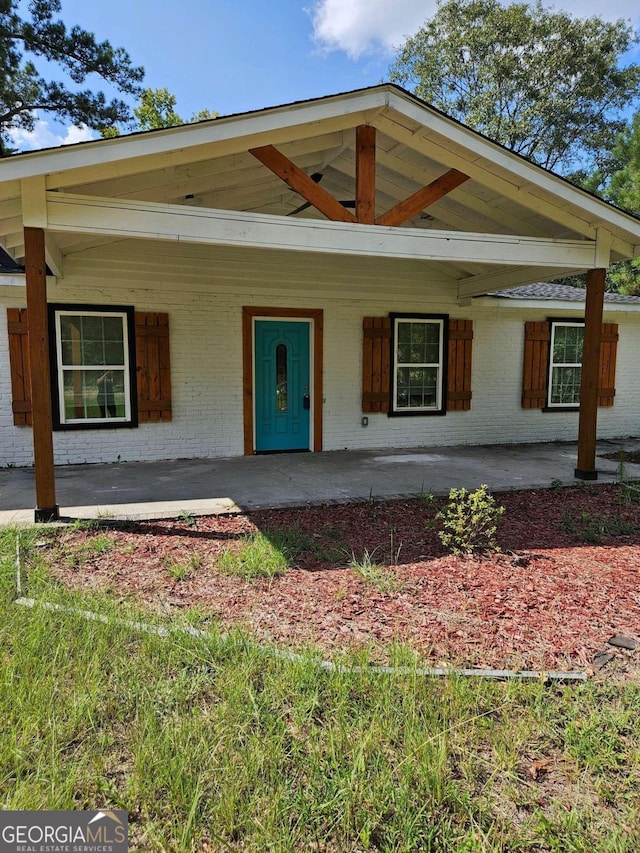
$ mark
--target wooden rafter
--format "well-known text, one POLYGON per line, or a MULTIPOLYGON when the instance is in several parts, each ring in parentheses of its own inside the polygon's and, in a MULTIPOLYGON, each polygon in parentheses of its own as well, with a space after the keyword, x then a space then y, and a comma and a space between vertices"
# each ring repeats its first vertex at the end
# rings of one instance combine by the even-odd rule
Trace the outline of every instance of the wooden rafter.
POLYGON ((377 218, 374 224, 379 225, 395 226, 400 225, 446 195, 469 179, 467 175, 455 169, 451 169, 428 185, 420 189, 377 218))
POLYGON ((376 161, 376 128, 370 125, 360 125, 356 129, 356 218, 359 223, 366 224, 374 224, 375 218, 375 183, 376 161))
POLYGON ((357 222, 352 213, 323 189, 276 148, 271 145, 261 147, 250 149, 251 154, 268 168, 308 202, 331 220, 345 222, 357 222))

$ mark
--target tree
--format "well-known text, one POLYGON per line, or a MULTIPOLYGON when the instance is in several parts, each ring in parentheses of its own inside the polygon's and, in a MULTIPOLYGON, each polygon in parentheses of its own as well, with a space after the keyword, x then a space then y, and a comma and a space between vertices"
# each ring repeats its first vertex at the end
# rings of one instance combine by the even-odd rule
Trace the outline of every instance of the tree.
POLYGON ((640 94, 640 65, 619 66, 622 55, 640 41, 629 24, 621 20, 610 24, 597 17, 581 19, 545 8, 540 4, 513 3, 505 7, 496 0, 440 0, 435 15, 401 47, 389 73, 392 80, 410 89, 442 111, 544 167, 561 170, 566 174, 579 166, 588 173, 611 148, 624 123, 620 115, 640 94))
MULTIPOLYGON (((193 114, 189 120, 183 119, 176 111, 176 97, 166 88, 152 89, 148 88, 142 91, 138 104, 133 110, 135 122, 129 129, 142 131, 158 129, 215 118, 219 113, 205 109, 193 114)), ((118 136, 123 132, 118 126, 112 125, 102 131, 102 136, 107 138, 118 136)))
MULTIPOLYGON (((619 136, 612 150, 612 159, 620 166, 598 187, 603 197, 630 213, 640 216, 640 110, 638 110, 626 128, 619 136)), ((612 265, 607 274, 607 288, 629 295, 640 296, 640 257, 612 265)))
POLYGON ((123 94, 138 96, 145 70, 132 65, 129 55, 123 48, 114 48, 108 41, 98 42, 93 34, 76 25, 69 29, 57 16, 61 10, 60 0, 30 0, 24 16, 18 0, 0 0, 0 154, 8 153, 8 131, 13 128, 34 129, 36 111, 48 113, 59 119, 101 130, 117 122, 129 122, 132 118, 130 108, 125 101, 117 98, 108 101, 104 93, 93 88, 79 88, 94 74, 123 94), (38 59, 53 63, 69 78, 67 82, 46 79, 36 65, 38 59))

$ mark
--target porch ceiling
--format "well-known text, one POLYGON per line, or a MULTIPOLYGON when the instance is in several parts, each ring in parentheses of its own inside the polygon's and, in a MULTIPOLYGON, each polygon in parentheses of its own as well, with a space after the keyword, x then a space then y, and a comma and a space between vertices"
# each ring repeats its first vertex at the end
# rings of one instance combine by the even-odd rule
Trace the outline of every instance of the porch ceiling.
POLYGON ((160 131, 16 157, 0 163, 0 241, 19 262, 24 259, 23 223, 48 229, 48 265, 61 276, 65 255, 129 236, 224 243, 222 224, 227 217, 243 226, 279 234, 281 248, 304 233, 313 252, 318 232, 331 237, 339 254, 350 239, 370 254, 392 254, 403 239, 415 258, 447 263, 462 295, 510 286, 581 269, 640 254, 640 222, 567 184, 436 112, 391 85, 346 95, 160 131), (336 226, 310 205, 299 211, 305 200, 249 153, 250 148, 271 144, 308 175, 320 175, 319 186, 341 202, 355 199, 356 127, 364 123, 376 127, 376 173, 375 216, 379 216, 453 168, 465 173, 470 179, 397 228, 361 225, 336 226), (123 209, 119 227, 105 226, 105 209, 123 209), (194 231, 194 223, 209 222, 211 240, 194 231), (75 214, 61 224, 59 211, 75 206, 75 214), (502 246, 498 254, 479 250, 485 234, 487 247, 502 246), (442 247, 432 251, 438 240, 449 242, 449 255, 442 247), (181 208, 189 225, 176 227, 181 208), (166 224, 152 230, 151 217, 166 224), (461 251, 473 243, 473 253, 461 251), (322 228, 303 228, 313 222, 322 228))

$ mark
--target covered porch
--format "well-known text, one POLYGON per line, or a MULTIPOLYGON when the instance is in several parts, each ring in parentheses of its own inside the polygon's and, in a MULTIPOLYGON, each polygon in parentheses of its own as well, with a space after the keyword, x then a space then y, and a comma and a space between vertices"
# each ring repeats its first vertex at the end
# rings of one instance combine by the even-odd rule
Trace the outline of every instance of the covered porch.
MULTIPOLYGON (((137 429, 140 421, 163 423, 149 441, 161 448, 160 434, 185 441, 190 416, 206 424, 220 413, 220 438, 210 452, 217 456, 234 451, 236 436, 243 434, 245 456, 264 450, 257 442, 258 383, 252 321, 292 317, 309 325, 310 378, 302 380, 308 420, 302 445, 321 454, 311 462, 236 460, 250 472, 265 468, 292 481, 298 467, 321 465, 327 448, 356 445, 341 440, 346 423, 363 427, 388 415, 438 414, 471 410, 471 358, 460 359, 459 377, 446 388, 449 311, 475 313, 474 298, 515 286, 578 273, 586 275, 577 452, 572 454, 570 478, 594 479, 605 271, 611 263, 640 253, 640 222, 457 124, 396 87, 386 86, 193 125, 14 158, 0 172, 0 242, 25 269, 26 315, 8 321, 11 335, 23 334, 21 393, 13 396, 14 425, 32 426, 36 521, 54 520, 69 507, 102 505, 93 494, 84 503, 64 494, 66 469, 55 465, 54 431, 78 432, 88 446, 84 458, 92 464, 113 427, 137 429), (150 316, 164 316, 183 337, 167 339, 155 366, 137 375, 158 378, 157 394, 136 400, 135 342, 116 365, 130 407, 121 413, 103 407, 100 416, 81 409, 90 393, 71 389, 81 402, 67 414, 64 381, 86 369, 78 348, 63 356, 63 335, 54 322, 63 311, 104 311, 117 304, 122 345, 138 305, 150 316), (389 345, 377 386, 363 393, 365 419, 355 409, 357 397, 336 386, 344 363, 359 366, 354 355, 341 359, 323 343, 323 329, 345 348, 355 331, 332 307, 356 298, 366 321, 376 298, 380 315, 414 317, 423 329, 438 330, 438 352, 417 369, 434 376, 433 402, 411 404, 416 411, 393 411, 389 374, 400 375, 404 367, 391 368, 389 345), (213 359, 194 357, 187 349, 198 336, 185 328, 185 303, 215 296, 204 333, 210 335, 230 292, 239 303, 228 308, 231 323, 243 316, 241 353, 214 378, 203 370, 213 359), (170 347, 178 366, 173 417, 168 383, 170 347), (208 390, 236 376, 225 406, 208 390), (204 408, 193 390, 199 384, 209 394, 204 408), (65 417, 52 413, 52 398, 65 417), (162 313, 150 301, 162 297, 162 313)), ((309 490, 318 499, 333 499, 341 488, 334 483, 324 496, 324 473, 313 470, 309 490)), ((495 369, 473 402, 478 412, 501 379, 495 369)), ((393 418, 378 430, 388 449, 403 430, 393 418)), ((464 431, 442 437, 443 444, 476 437, 470 418, 464 431)), ((471 346, 473 321, 466 318, 455 332, 471 346)), ((385 465, 375 465, 376 476, 349 500, 368 496, 385 465)), ((134 458, 133 434, 122 433, 123 458, 134 458)), ((422 481, 393 493, 435 490, 422 481)), ((196 464, 214 466, 209 481, 220 484, 216 467, 229 459, 196 464)), ((402 457, 413 442, 405 422, 402 457)), ((437 452, 447 460, 447 489, 452 485, 449 452, 437 452)), ((485 468, 479 481, 498 488, 485 468)), ((307 500, 303 489, 291 499, 307 500)), ((179 493, 175 500, 199 500, 179 493)), ((494 336, 485 353, 501 341, 494 336)), ((203 457, 209 450, 194 441, 203 457)))
MULTIPOLYGON (((578 446, 572 442, 546 443, 341 451, 222 458, 57 466, 56 473, 61 520, 98 518, 120 520, 134 520, 174 517, 184 514, 202 515, 341 502, 375 501, 428 494, 446 495, 451 487, 474 489, 485 483, 492 492, 573 485, 578 446)), ((0 525, 34 522, 35 478, 32 468, 0 469, 0 525)), ((602 456, 640 449, 640 438, 617 441, 598 441, 596 449, 600 481, 615 482, 619 477, 619 462, 602 456)), ((625 477, 640 478, 640 465, 624 464, 625 477)))

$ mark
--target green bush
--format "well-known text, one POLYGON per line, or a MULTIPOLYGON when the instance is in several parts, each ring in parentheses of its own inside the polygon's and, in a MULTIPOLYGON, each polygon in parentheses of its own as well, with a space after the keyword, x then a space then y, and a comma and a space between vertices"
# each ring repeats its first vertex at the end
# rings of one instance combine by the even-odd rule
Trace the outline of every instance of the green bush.
POLYGON ((495 540, 498 525, 505 510, 503 506, 497 506, 492 495, 488 493, 486 485, 482 485, 472 493, 464 488, 450 490, 448 504, 437 514, 436 519, 442 528, 438 535, 444 546, 455 554, 471 554, 478 551, 491 552, 499 550, 495 540))

